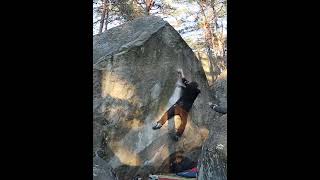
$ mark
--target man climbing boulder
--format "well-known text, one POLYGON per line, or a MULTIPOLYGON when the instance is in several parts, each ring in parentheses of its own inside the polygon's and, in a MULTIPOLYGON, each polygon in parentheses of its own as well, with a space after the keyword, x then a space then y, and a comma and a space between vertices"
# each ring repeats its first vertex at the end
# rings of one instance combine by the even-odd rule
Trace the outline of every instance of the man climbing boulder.
POLYGON ((188 114, 195 100, 200 93, 201 92, 198 88, 198 83, 196 82, 189 82, 189 81, 185 79, 182 69, 178 69, 178 77, 182 82, 183 83, 178 86, 182 87, 182 94, 178 101, 172 106, 170 107, 168 111, 164 113, 164 114, 153 128, 154 130, 159 129, 166 123, 166 121, 170 119, 176 115, 179 115, 181 119, 181 124, 173 138, 177 142, 182 135, 186 127, 188 114))
POLYGON ((206 126, 212 119, 215 113, 206 108, 206 102, 214 100, 201 63, 192 50, 179 34, 170 24, 159 17, 153 16, 146 16, 134 20, 117 27, 112 28, 104 33, 94 36, 93 41, 93 129, 94 136, 93 152, 104 144, 101 156, 114 171, 120 180, 132 180, 138 173, 142 179, 148 179, 149 174, 169 171, 170 157, 178 151, 182 151, 184 156, 196 161, 200 153, 201 147, 207 136, 206 126), (196 98, 188 115, 188 121, 181 139, 177 142, 169 139, 174 127, 178 128, 180 121, 174 124, 171 119, 159 130, 152 130, 153 126, 169 108, 173 104, 181 97, 182 88, 176 87, 177 75, 176 68, 183 68, 183 72, 187 80, 198 82, 201 94, 196 98), (192 154, 197 149, 196 155, 192 154))

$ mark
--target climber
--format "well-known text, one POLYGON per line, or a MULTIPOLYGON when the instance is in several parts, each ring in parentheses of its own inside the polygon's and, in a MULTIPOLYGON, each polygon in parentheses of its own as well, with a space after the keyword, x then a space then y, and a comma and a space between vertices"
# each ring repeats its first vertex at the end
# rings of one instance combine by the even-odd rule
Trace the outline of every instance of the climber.
POLYGON ((185 127, 187 123, 188 112, 189 112, 195 100, 201 91, 198 88, 198 83, 194 82, 190 82, 185 79, 182 69, 177 70, 178 74, 179 82, 183 82, 177 85, 181 87, 182 87, 182 94, 178 101, 172 106, 170 107, 168 111, 164 113, 164 114, 154 127, 152 127, 154 130, 159 129, 165 124, 167 120, 168 120, 176 115, 179 115, 181 119, 181 123, 180 126, 175 134, 173 138, 177 142, 182 135, 184 131, 185 127))

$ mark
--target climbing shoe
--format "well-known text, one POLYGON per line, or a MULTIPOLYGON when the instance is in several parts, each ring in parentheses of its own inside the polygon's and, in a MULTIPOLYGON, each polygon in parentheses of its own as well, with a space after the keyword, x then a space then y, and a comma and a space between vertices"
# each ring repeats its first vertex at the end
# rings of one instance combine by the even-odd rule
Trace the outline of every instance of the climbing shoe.
POLYGON ((155 130, 157 129, 160 129, 162 126, 162 124, 158 123, 156 125, 151 128, 155 130))

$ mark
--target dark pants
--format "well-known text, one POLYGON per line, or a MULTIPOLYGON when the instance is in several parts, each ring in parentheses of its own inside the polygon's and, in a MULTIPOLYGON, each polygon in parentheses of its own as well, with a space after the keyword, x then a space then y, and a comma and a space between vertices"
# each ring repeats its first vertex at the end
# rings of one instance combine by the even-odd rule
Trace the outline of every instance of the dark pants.
POLYGON ((158 123, 162 124, 162 125, 166 123, 166 121, 175 116, 175 115, 179 115, 181 119, 181 123, 177 131, 177 135, 180 136, 182 135, 185 129, 185 127, 187 123, 188 112, 184 109, 178 105, 173 105, 168 111, 164 113, 164 114, 158 122, 158 123))

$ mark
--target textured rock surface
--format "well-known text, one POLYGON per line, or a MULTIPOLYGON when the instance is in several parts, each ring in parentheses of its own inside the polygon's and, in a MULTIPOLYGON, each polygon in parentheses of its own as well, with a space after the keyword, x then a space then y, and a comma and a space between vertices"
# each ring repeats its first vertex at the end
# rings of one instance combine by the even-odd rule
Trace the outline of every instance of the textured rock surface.
POLYGON ((129 23, 113 28, 102 34, 93 37, 93 87, 93 124, 94 130, 93 149, 95 153, 99 148, 103 149, 102 157, 114 170, 120 179, 130 179, 138 174, 144 177, 150 173, 164 172, 168 171, 169 164, 175 158, 175 154, 197 161, 203 143, 208 135, 208 125, 216 113, 208 107, 208 102, 212 100, 208 84, 203 70, 200 63, 192 51, 170 24, 157 17, 150 16, 137 19, 129 23), (154 131, 151 127, 161 116, 179 97, 180 89, 176 88, 177 75, 176 68, 182 68, 187 79, 198 82, 202 92, 196 100, 189 115, 187 127, 180 141, 176 142, 172 141, 169 135, 179 125, 179 118, 169 121, 160 130, 154 131))
POLYGON ((198 167, 199 169, 199 173, 198 180, 207 180, 211 179, 218 180, 227 180, 227 115, 223 115, 215 120, 210 127, 210 134, 208 138, 203 146, 201 155, 199 159, 198 167))
MULTIPOLYGON (((201 180, 207 180, 211 179, 218 180, 227 180, 227 114, 224 115, 217 113, 213 119, 210 123, 208 127, 210 133, 208 138, 204 144, 202 148, 201 156, 200 156, 198 165, 199 171, 200 169, 198 179, 201 180)), ((217 100, 217 103, 223 107, 227 108, 227 71, 223 71, 215 82, 213 86, 213 91, 217 100)))
POLYGON ((107 163, 107 162, 103 160, 103 159, 98 156, 95 156, 93 160, 93 180, 116 180, 118 179, 112 169, 107 163))
POLYGON ((218 77, 214 83, 212 87, 215 98, 219 105, 225 108, 227 108, 227 70, 224 70, 218 77))

